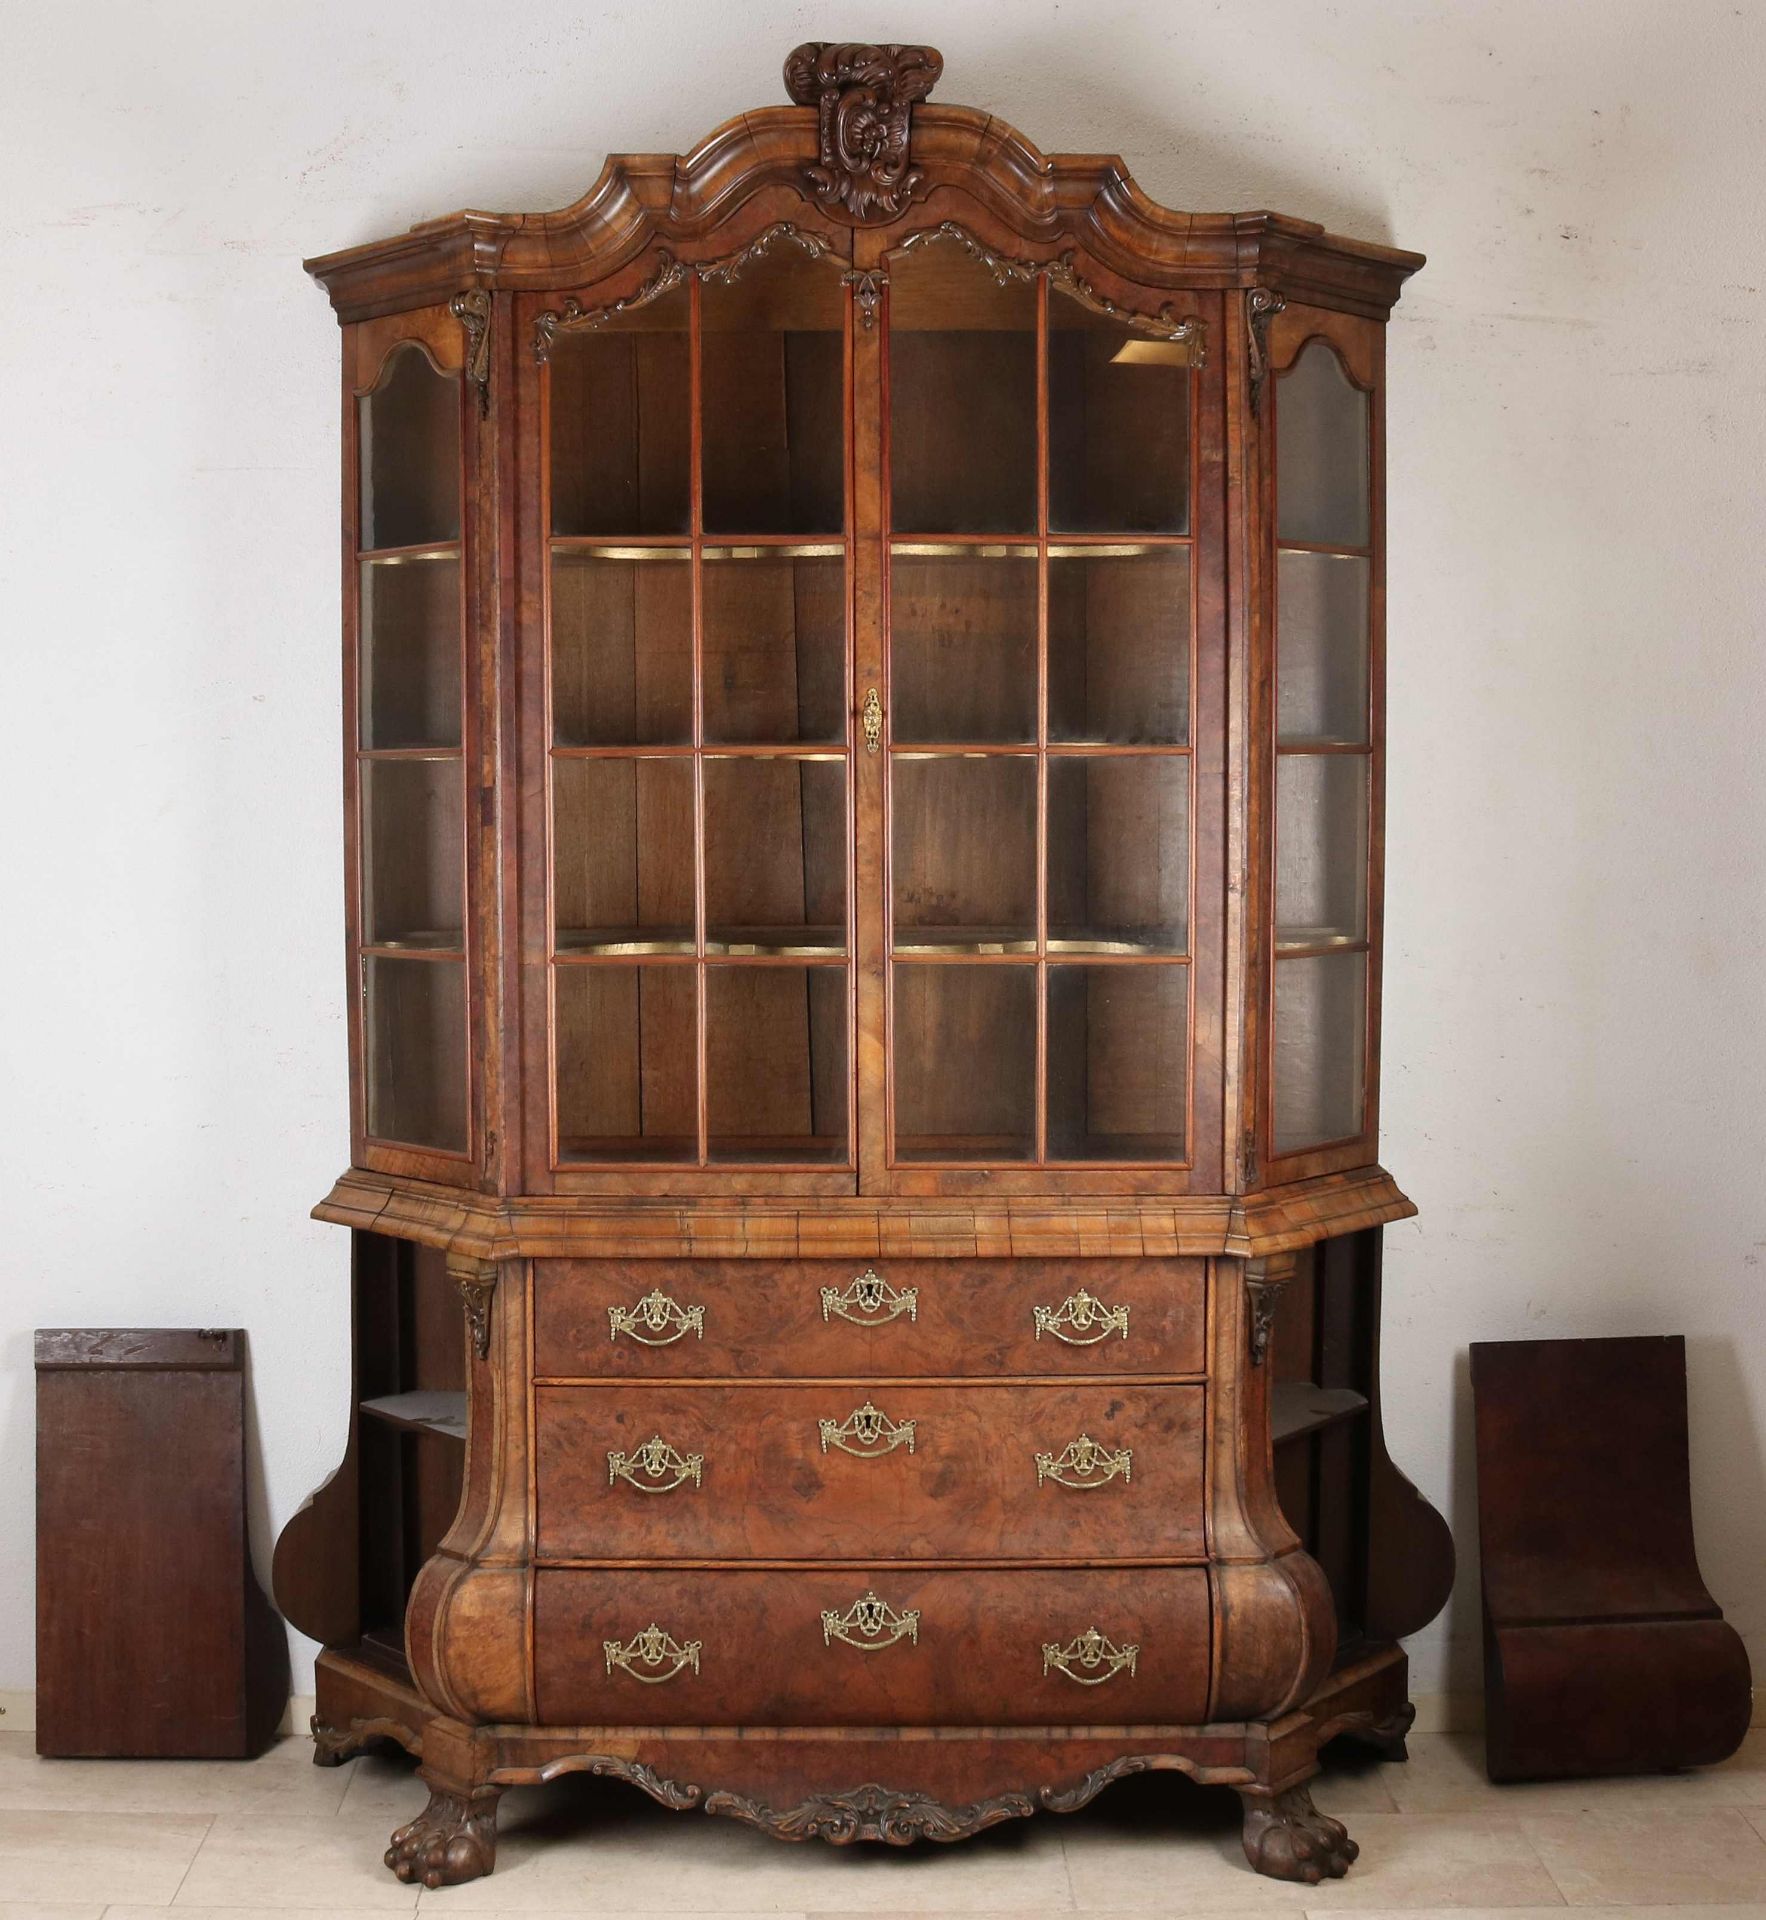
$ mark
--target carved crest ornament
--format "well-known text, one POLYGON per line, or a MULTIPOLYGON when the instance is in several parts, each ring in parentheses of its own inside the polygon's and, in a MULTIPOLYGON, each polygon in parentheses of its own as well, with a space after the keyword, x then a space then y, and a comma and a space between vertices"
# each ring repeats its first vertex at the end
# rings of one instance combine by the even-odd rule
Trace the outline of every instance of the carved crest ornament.
POLYGON ((784 70, 786 90, 795 104, 817 108, 819 161, 804 170, 818 203, 830 212, 843 212, 858 222, 892 219, 906 207, 923 176, 909 162, 910 107, 927 97, 942 73, 942 55, 930 47, 844 43, 805 43, 788 56, 784 70))

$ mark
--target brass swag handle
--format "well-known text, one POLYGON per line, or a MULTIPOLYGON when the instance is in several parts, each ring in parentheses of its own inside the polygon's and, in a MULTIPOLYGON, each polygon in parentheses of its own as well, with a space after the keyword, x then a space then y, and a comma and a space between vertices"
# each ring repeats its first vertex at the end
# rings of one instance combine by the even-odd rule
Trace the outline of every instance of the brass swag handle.
POLYGON ((825 1646, 836 1640, 863 1652, 876 1651, 894 1644, 904 1638, 917 1645, 920 1613, 916 1608, 900 1612, 870 1589, 843 1612, 833 1609, 823 1610, 821 1617, 825 1646))
POLYGON ((878 1458, 902 1446, 911 1454, 915 1447, 916 1421, 895 1422, 868 1400, 842 1421, 823 1418, 818 1423, 822 1453, 827 1453, 831 1446, 859 1458, 878 1458))
POLYGON ((703 1339, 705 1308, 699 1304, 684 1309, 658 1287, 630 1307, 609 1306, 610 1341, 615 1342, 622 1333, 647 1346, 665 1346, 681 1339, 690 1331, 698 1338, 703 1339))
POLYGON ((609 1486, 623 1479, 640 1492, 654 1494, 670 1492, 689 1482, 696 1488, 701 1485, 705 1459, 701 1454, 681 1454, 656 1434, 647 1442, 630 1452, 611 1450, 607 1454, 609 1486))
POLYGON ((1069 1345, 1094 1345, 1115 1333, 1124 1340, 1128 1337, 1130 1306, 1110 1307, 1082 1287, 1066 1299, 1057 1310, 1040 1305, 1034 1308, 1035 1337, 1039 1340, 1045 1332, 1069 1345))
POLYGON ((822 1316, 825 1323, 834 1315, 860 1326, 881 1326, 905 1313, 911 1322, 917 1321, 918 1288, 895 1289, 870 1266, 843 1289, 825 1285, 820 1291, 822 1316))
POLYGON ((1055 1643, 1045 1643, 1042 1649, 1044 1678, 1052 1671, 1058 1671, 1078 1684, 1092 1686, 1103 1684, 1125 1669, 1131 1677, 1135 1674, 1139 1650, 1138 1643, 1119 1647, 1094 1626, 1077 1636, 1064 1648, 1055 1643))
POLYGON ((1043 1452, 1034 1454, 1039 1489, 1048 1481, 1076 1490, 1092 1490, 1106 1485, 1119 1476, 1126 1485, 1131 1479, 1132 1449, 1113 1450, 1096 1442, 1087 1434, 1083 1433, 1059 1455, 1043 1452))
POLYGON ((611 1640, 603 1642, 606 1671, 610 1677, 618 1668, 644 1684, 662 1684, 689 1667, 695 1676, 699 1673, 702 1642, 694 1640, 682 1645, 653 1621, 624 1644, 611 1640))

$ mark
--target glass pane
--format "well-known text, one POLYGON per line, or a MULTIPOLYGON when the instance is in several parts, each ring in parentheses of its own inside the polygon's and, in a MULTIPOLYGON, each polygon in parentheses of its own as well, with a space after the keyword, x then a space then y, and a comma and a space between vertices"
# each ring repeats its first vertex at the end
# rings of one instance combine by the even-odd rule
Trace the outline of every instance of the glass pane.
POLYGON ((1189 764, 1180 756, 1109 757, 1053 757, 1048 761, 1049 941, 1055 951, 1094 949, 1185 951, 1189 876, 1189 764))
POLYGON ((925 243, 891 258, 889 339, 891 522, 897 532, 1032 533, 1036 526, 1036 291, 1033 282, 1000 282, 955 239, 931 236, 925 243))
POLYGON ((844 761, 765 757, 733 759, 707 755, 703 764, 705 807, 705 879, 707 940, 721 950, 775 951, 808 948, 839 953, 845 950, 846 813, 844 761))
POLYGON ((1139 334, 1088 308, 1051 286, 1049 305, 1049 507, 1051 528, 1067 532, 1182 533, 1188 530, 1190 366, 1188 345, 1139 334))
POLYGON ((1365 558, 1283 550, 1277 557, 1277 682, 1278 738, 1287 743, 1362 745, 1369 740, 1368 593, 1369 562, 1365 558))
POLYGON ((813 258, 793 243, 779 239, 765 256, 743 263, 733 280, 708 279, 701 294, 701 383, 703 430, 703 518, 705 530, 722 533, 842 533, 844 526, 844 291, 838 258, 813 258))
POLYGON ((468 1149, 465 964, 453 961, 421 961, 369 955, 363 958, 364 980, 366 1131, 375 1139, 450 1152, 468 1149))
POLYGON ((894 945, 897 952, 951 945, 1034 949, 1036 897, 1036 763, 1033 757, 896 756, 892 768, 894 945))
POLYGON ((367 748, 459 747, 462 737, 462 649, 459 563, 452 555, 365 562, 361 568, 360 641, 360 743, 367 748))
POLYGON ((438 373, 421 348, 408 344, 392 353, 374 390, 358 400, 360 546, 363 550, 452 541, 461 535, 460 377, 438 373))
POLYGON ((707 549, 702 579, 703 611, 704 733, 709 743, 780 744, 839 741, 845 737, 846 574, 843 555, 775 556, 763 549, 740 551, 707 549))
POLYGON ((848 1158, 847 973, 843 967, 711 967, 706 970, 708 1153, 714 1160, 785 1161, 827 1160, 844 1164, 848 1158))
POLYGON ((1187 1104, 1189 970, 1186 966, 1116 966, 1096 967, 1056 966, 1049 968, 1047 1145, 1050 1159, 1182 1160, 1187 1104))
POLYGON ((554 740, 559 745, 680 744, 692 738, 692 630, 691 569, 686 549, 555 551, 552 563, 551 625, 554 740))
POLYGON ((365 944, 435 949, 459 949, 463 941, 463 766, 458 756, 449 758, 366 762, 362 765, 363 841, 363 936, 365 944))
POLYGON ((895 1156, 898 1161, 993 1161, 1027 1159, 1035 1152, 1035 967, 970 963, 957 965, 909 965, 895 967, 893 1035, 895 1156))
POLYGON ((548 357, 552 531, 559 536, 684 534, 689 525, 689 292, 685 283, 642 306, 613 317, 597 329, 559 334, 548 357))
POLYGON ((1277 758, 1276 913, 1278 945, 1307 946, 1358 942, 1366 937, 1367 793, 1368 760, 1362 755, 1282 754, 1277 758))
POLYGON ((694 784, 691 758, 684 757, 553 761, 556 944, 559 951, 693 952, 694 946, 694 784))
POLYGON ((892 559, 889 623, 890 635, 891 738, 898 743, 1031 743, 1036 737, 1037 572, 1034 548, 952 548, 922 553, 897 552, 892 559))
POLYGON ((1363 1129, 1363 1087, 1366 1016, 1366 955, 1357 952, 1277 959, 1275 973, 1273 1147, 1278 1154, 1360 1135, 1363 1129))
POLYGON ((1292 369, 1277 379, 1277 538, 1319 545, 1366 546, 1369 542, 1369 396, 1353 385, 1336 353, 1322 341, 1314 341, 1303 350, 1292 369))
POLYGON ((554 967, 558 1148, 559 1160, 693 1160, 697 1156, 695 967, 689 966, 590 966, 554 967))
POLYGON ((1048 650, 1048 728, 1051 741, 1119 744, 1184 744, 1188 739, 1190 596, 1190 556, 1184 547, 1143 554, 1101 555, 1081 549, 1052 550, 1049 569, 1048 650))

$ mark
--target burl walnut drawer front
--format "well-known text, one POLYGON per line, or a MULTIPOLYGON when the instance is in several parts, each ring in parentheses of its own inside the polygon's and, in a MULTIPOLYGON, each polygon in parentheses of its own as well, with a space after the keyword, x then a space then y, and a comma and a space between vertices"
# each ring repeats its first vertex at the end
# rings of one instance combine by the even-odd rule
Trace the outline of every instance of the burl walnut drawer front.
POLYGON ((1195 1259, 861 1261, 541 1261, 536 1268, 536 1370, 542 1377, 745 1378, 822 1376, 1198 1374, 1204 1369, 1205 1263, 1195 1259))
POLYGON ((1114 1571, 907 1572, 878 1567, 787 1572, 549 1570, 535 1576, 537 1712, 543 1724, 880 1725, 1199 1723, 1206 1713, 1210 1641, 1207 1574, 1197 1568, 1114 1571))
POLYGON ((881 1381, 811 1385, 543 1387, 537 1390, 537 1522, 542 1559, 1051 1558, 1202 1558, 1202 1387, 1098 1384, 1000 1385, 881 1381))

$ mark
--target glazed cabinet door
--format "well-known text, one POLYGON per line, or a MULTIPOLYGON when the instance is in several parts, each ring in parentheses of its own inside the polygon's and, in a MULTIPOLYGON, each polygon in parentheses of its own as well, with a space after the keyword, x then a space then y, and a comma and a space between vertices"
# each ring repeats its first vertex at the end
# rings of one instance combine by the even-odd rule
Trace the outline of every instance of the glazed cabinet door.
POLYGON ((537 484, 541 558, 531 600, 543 638, 544 703, 532 752, 544 779, 545 894, 527 928, 529 999, 543 1005, 544 1071, 530 1071, 530 1177, 558 1188, 678 1189, 683 1175, 715 1175, 718 1184, 830 1192, 853 1190, 850 592, 847 430, 849 290, 832 243, 794 227, 689 267, 658 253, 579 301, 534 303, 537 484))
POLYGON ((1214 1107, 1196 1085, 1218 1062, 1219 606, 1218 416, 1204 348, 1214 297, 1105 296, 1065 258, 1041 265, 1009 259, 949 222, 915 234, 889 251, 880 376, 883 398, 878 733, 884 825, 876 936, 881 950, 886 1073, 860 1094, 886 1103, 871 1184, 894 1191, 1181 1190, 1213 1155, 1214 1107))
POLYGON ((475 409, 463 368, 468 336, 447 307, 351 326, 345 333, 345 452, 346 762, 354 1157, 358 1165, 461 1184, 474 1180, 479 1132, 472 1044, 478 1021, 472 913, 476 892, 468 824, 476 704, 467 612, 475 554, 470 521, 475 409))

